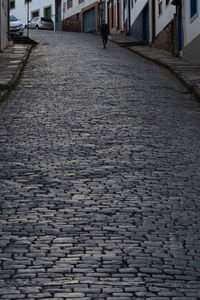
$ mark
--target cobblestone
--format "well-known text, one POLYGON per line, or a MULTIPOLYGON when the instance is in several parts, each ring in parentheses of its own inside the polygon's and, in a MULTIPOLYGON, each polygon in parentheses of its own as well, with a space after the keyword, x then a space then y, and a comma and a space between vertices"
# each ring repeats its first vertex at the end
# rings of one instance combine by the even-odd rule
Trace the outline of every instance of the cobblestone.
POLYGON ((200 215, 199 207, 200 149, 200 107, 194 96, 168 71, 113 43, 109 43, 106 50, 102 50, 101 39, 97 36, 78 33, 31 31, 32 38, 38 41, 39 45, 33 49, 20 81, 6 101, 0 103, 0 172, 1 184, 0 207, 0 298, 5 299, 40 299, 127 300, 154 299, 159 300, 198 299, 200 291, 199 243, 200 215))

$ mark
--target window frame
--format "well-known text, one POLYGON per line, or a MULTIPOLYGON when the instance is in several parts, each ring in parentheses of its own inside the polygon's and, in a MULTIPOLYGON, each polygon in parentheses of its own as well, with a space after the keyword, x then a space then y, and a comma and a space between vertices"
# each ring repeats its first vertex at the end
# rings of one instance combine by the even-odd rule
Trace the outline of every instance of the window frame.
POLYGON ((67 10, 72 8, 73 6, 73 0, 67 0, 67 10))
POLYGON ((27 5, 29 1, 29 4, 33 1, 31 0, 28 1, 24 0, 24 4, 27 5))
POLYGON ((37 10, 31 11, 32 20, 34 17, 40 17, 40 10, 38 8, 37 10), (32 15, 36 13, 38 13, 38 15, 34 15, 34 16, 32 15))
POLYGON ((192 23, 198 16, 198 0, 190 0, 190 23, 192 23), (195 11, 192 16, 192 13, 192 1, 195 1, 196 3, 196 13, 195 11))
POLYGON ((10 0, 9 2, 10 10, 15 9, 16 5, 15 0, 10 0), (13 3, 13 7, 11 7, 11 3, 13 3))
POLYGON ((158 0, 158 16, 160 17, 163 13, 163 0, 158 0))
POLYGON ((170 1, 170 0, 166 0, 165 4, 167 5, 165 5, 167 9, 168 5, 169 7, 170 1))
POLYGON ((51 17, 49 18, 52 18, 52 5, 48 5, 48 6, 43 7, 43 15, 46 19, 47 18, 46 13, 47 10, 50 9, 51 17))

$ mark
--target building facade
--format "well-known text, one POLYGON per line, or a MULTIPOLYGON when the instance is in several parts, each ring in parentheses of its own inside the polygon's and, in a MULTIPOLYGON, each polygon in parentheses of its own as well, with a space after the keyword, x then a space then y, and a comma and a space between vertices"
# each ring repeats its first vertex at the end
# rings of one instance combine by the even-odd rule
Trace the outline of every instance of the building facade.
POLYGON ((104 17, 109 26, 110 33, 111 32, 129 31, 128 30, 128 1, 126 0, 106 0, 105 3, 105 10, 104 17))
POLYGON ((127 9, 131 12, 122 12, 127 15, 128 25, 126 29, 126 33, 131 35, 139 40, 149 41, 151 45, 181 56, 191 62, 200 64, 200 57, 199 53, 200 45, 200 0, 127 0, 129 4, 123 7, 126 11, 127 9))
POLYGON ((151 8, 150 1, 148 0, 139 0, 141 1, 135 0, 131 0, 129 6, 128 4, 128 9, 130 9, 130 15, 128 12, 128 21, 129 25, 128 26, 130 34, 135 38, 139 40, 148 41, 152 40, 151 39, 151 8))
POLYGON ((8 1, 6 0, 0 0, 0 51, 2 51, 6 48, 8 44, 9 34, 9 8, 8 1))
POLYGON ((37 16, 51 18, 53 21, 55 25, 55 29, 61 30, 61 0, 30 0, 28 4, 25 0, 10 0, 10 14, 16 15, 15 16, 19 19, 20 19, 24 26, 27 25, 28 20, 30 20, 34 17, 37 16))
POLYGON ((98 32, 100 28, 101 21, 104 17, 105 7, 105 2, 101 1, 91 0, 62 0, 62 8, 63 12, 62 21, 62 29, 67 31, 84 32, 98 32))
POLYGON ((165 38, 167 34, 163 32, 167 29, 166 27, 172 22, 174 18, 174 14, 176 11, 175 7, 171 5, 171 0, 131 0, 130 7, 130 19, 131 27, 130 34, 137 39, 151 42, 154 42, 158 37, 157 46, 161 43, 163 46, 163 41, 165 38))
POLYGON ((183 42, 182 57, 186 59, 193 63, 200 65, 200 12, 200 1, 196 0, 186 0, 182 2, 183 23, 183 42))

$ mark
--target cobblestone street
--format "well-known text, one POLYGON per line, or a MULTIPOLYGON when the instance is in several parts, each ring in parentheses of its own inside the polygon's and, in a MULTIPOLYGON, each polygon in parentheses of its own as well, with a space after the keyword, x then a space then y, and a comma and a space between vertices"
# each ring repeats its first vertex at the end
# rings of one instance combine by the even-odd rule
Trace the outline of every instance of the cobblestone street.
POLYGON ((29 36, 40 43, 32 51, 19 82, 15 89, 0 106, 0 176, 1 180, 0 209, 0 299, 111 300, 196 300, 200 298, 200 104, 176 78, 166 70, 135 54, 110 42, 104 51, 100 36, 77 33, 32 31, 29 36))

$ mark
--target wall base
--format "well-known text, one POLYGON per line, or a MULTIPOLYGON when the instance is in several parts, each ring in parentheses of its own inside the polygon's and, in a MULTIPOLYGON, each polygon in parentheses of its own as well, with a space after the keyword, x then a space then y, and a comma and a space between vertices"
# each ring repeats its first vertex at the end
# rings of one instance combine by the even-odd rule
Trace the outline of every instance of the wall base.
POLYGON ((159 34, 152 43, 151 45, 156 48, 158 48, 174 54, 175 53, 174 40, 174 20, 172 20, 159 34))
POLYGON ((200 65, 200 56, 199 52, 200 46, 200 35, 197 36, 197 37, 182 50, 182 55, 183 59, 185 59, 189 61, 194 64, 199 65, 200 65))
POLYGON ((77 32, 81 32, 81 15, 82 14, 78 13, 74 15, 69 17, 69 18, 64 19, 62 22, 62 30, 65 31, 77 32))

